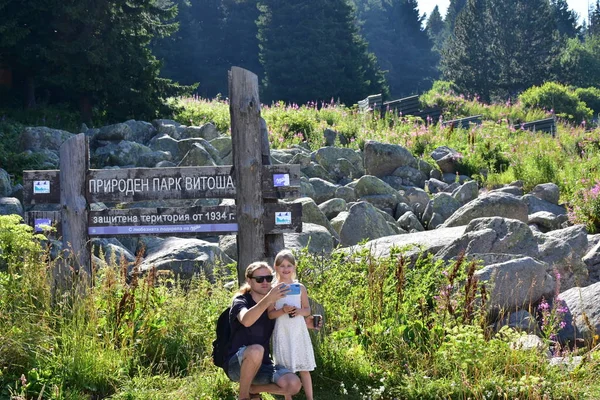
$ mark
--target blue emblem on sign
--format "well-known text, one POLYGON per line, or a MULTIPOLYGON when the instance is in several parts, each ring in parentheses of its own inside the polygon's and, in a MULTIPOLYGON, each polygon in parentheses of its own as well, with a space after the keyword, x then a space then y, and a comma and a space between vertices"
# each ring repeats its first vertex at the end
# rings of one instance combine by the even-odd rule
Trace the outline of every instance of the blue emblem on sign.
POLYGON ((275 215, 275 224, 278 225, 290 225, 292 222, 292 213, 290 212, 276 212, 275 215))
POLYGON ((289 174, 273 174, 274 186, 275 187, 279 187, 290 186, 290 179, 289 174))
POLYGON ((50 192, 50 181, 34 181, 33 188, 33 193, 36 194, 49 194, 50 192))
POLYGON ((43 231, 42 226, 46 226, 50 227, 52 224, 52 223, 51 219, 43 218, 38 218, 40 219, 35 219, 34 228, 35 232, 41 232, 43 231))

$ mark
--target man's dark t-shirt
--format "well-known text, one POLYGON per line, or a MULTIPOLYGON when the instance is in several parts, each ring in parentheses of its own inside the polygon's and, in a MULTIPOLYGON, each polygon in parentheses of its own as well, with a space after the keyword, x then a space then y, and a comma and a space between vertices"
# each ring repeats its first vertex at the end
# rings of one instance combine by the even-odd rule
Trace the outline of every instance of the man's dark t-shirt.
POLYGON ((229 357, 230 358, 243 346, 258 344, 264 346, 263 364, 273 364, 270 355, 270 341, 275 325, 275 320, 269 320, 267 310, 262 314, 254 324, 249 327, 242 326, 237 317, 240 312, 243 308, 249 309, 256 305, 250 293, 247 293, 234 298, 229 315, 229 319, 232 330, 232 339, 229 357))

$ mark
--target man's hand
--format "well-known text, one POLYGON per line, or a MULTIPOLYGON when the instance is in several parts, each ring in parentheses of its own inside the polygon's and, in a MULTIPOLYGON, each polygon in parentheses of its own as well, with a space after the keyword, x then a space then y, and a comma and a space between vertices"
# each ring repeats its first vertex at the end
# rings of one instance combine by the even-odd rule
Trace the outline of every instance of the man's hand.
POLYGON ((308 315, 310 316, 305 317, 305 321, 307 325, 308 329, 311 329, 319 331, 322 328, 323 324, 323 319, 321 318, 319 318, 319 322, 317 326, 314 325, 314 320, 313 315, 308 315))
POLYGON ((290 289, 289 289, 288 285, 284 284, 285 283, 281 283, 276 286, 275 286, 269 291, 265 297, 265 299, 268 303, 269 304, 275 304, 276 301, 280 299, 285 297, 287 293, 290 289))

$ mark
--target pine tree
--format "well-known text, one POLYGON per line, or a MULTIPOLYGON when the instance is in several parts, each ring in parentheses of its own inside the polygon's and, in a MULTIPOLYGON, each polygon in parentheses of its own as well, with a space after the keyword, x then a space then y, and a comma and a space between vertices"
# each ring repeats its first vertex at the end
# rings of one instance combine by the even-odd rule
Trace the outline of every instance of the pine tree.
POLYGON ((577 15, 574 10, 570 10, 566 0, 551 0, 550 3, 551 10, 556 24, 555 26, 561 37, 572 38, 580 35, 581 29, 578 24, 577 15))
POLYGON ((429 37, 433 43, 433 50, 440 54, 445 38, 444 33, 445 25, 440 13, 437 5, 436 5, 429 16, 427 20, 426 31, 429 37))
POLYGON ((550 67, 558 53, 558 49, 555 44, 559 43, 557 33, 548 0, 529 0, 525 2, 518 0, 505 0, 501 2, 495 1, 487 1, 488 40, 490 57, 496 62, 499 74, 496 78, 495 85, 495 94, 503 98, 510 97, 515 95, 531 86, 541 84, 550 77, 550 67), (510 27, 505 23, 511 21, 510 27))
POLYGON ((484 100, 489 100, 493 89, 494 76, 498 76, 498 72, 495 68, 495 60, 490 58, 488 47, 485 0, 468 0, 462 12, 458 15, 452 35, 448 39, 442 51, 441 66, 444 79, 453 81, 464 95, 479 96, 484 100))
POLYGON ((385 88, 383 75, 378 70, 374 56, 367 52, 367 44, 358 34, 351 5, 345 0, 300 0, 292 2, 276 0, 262 0, 260 4, 261 15, 259 21, 260 58, 264 69, 263 90, 263 100, 270 101, 280 100, 302 104, 311 101, 326 101, 339 99, 346 104, 351 104, 371 94, 381 93, 385 88))
POLYGON ((600 34, 600 0, 596 0, 594 7, 590 9, 589 17, 588 30, 587 29, 588 36, 594 36, 600 34))
POLYGON ((376 1, 360 2, 359 17, 362 22, 362 32, 369 43, 369 49, 374 52, 382 68, 386 73, 386 77, 393 97, 401 97, 422 92, 430 87, 432 81, 438 77, 437 67, 438 55, 432 51, 433 44, 423 26, 424 15, 420 17, 416 0, 388 0, 376 1))

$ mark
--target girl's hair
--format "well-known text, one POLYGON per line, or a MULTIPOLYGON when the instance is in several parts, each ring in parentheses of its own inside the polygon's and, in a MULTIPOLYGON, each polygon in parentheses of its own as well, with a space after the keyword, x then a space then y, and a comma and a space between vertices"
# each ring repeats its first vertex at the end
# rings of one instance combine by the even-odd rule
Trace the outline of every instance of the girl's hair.
MULTIPOLYGON (((283 261, 287 261, 291 264, 295 266, 296 266, 296 260, 293 254, 290 250, 281 250, 275 257, 274 262, 274 266, 276 267, 282 264, 283 261)), ((292 280, 296 281, 296 272, 294 269, 294 272, 292 276, 292 280)), ((279 278, 277 272, 276 271, 276 278, 279 282, 279 278)))
POLYGON ((235 295, 236 296, 245 294, 250 292, 251 288, 248 281, 253 275, 255 271, 259 269, 264 268, 268 269, 272 275, 273 269, 265 262, 261 261, 257 261, 250 264, 246 269, 245 274, 246 282, 243 284, 235 295))

